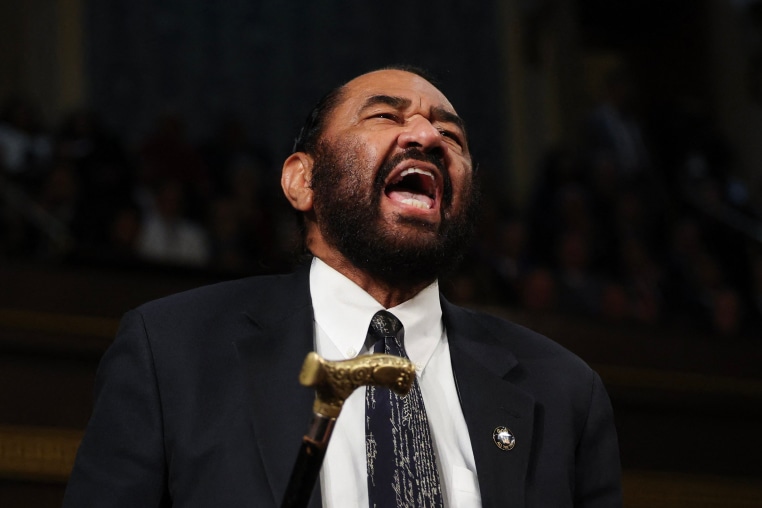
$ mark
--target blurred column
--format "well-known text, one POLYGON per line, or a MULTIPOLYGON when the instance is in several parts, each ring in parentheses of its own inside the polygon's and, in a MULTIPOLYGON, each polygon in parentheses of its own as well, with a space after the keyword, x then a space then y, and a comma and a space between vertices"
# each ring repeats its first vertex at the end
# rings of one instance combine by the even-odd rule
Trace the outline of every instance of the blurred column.
POLYGON ((509 167, 504 181, 499 183, 505 188, 504 193, 517 203, 523 202, 522 196, 526 196, 530 185, 530 155, 528 134, 525 128, 526 121, 524 80, 522 24, 517 0, 506 0, 498 3, 498 15, 505 29, 497 31, 502 36, 499 40, 502 50, 502 67, 504 74, 504 95, 505 99, 502 103, 505 115, 508 119, 505 141, 508 147, 506 151, 509 155, 509 167))
POLYGON ((505 194, 520 206, 525 203, 531 192, 540 162, 550 149, 556 147, 571 134, 579 116, 581 72, 573 4, 570 0, 535 0, 525 1, 510 0, 498 3, 498 16, 502 23, 501 38, 503 78, 505 99, 503 105, 508 127, 505 138, 510 156, 508 176, 502 183, 505 194))
POLYGON ((48 124, 57 122, 61 115, 72 107, 80 105, 83 99, 82 25, 81 20, 82 0, 27 0, 23 2, 0 2, 0 103, 11 94, 22 94, 34 102, 40 109, 44 119, 48 124))
MULTIPOLYGON (((743 20, 745 5, 751 2, 732 0, 708 0, 706 13, 709 41, 709 64, 707 68, 708 76, 712 83, 714 104, 719 126, 736 153, 743 152, 743 142, 748 136, 748 127, 745 112, 749 102, 746 75, 749 54, 745 41, 747 34, 743 20)), ((759 137, 756 142, 762 141, 759 137)))
POLYGON ((83 0, 57 0, 58 9, 56 46, 57 52, 59 80, 59 90, 56 107, 57 116, 63 114, 84 104, 85 90, 83 47, 83 0))

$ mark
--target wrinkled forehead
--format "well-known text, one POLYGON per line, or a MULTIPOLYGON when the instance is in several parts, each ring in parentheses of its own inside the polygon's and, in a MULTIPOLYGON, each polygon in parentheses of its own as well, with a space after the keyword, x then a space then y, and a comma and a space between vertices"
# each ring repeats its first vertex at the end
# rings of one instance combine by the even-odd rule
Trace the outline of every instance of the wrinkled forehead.
POLYGON ((343 88, 343 99, 336 111, 346 114, 351 114, 359 109, 369 97, 384 95, 409 99, 413 107, 420 107, 426 110, 433 108, 441 109, 456 114, 454 107, 443 93, 423 77, 410 72, 399 70, 381 70, 362 75, 348 82, 343 88))

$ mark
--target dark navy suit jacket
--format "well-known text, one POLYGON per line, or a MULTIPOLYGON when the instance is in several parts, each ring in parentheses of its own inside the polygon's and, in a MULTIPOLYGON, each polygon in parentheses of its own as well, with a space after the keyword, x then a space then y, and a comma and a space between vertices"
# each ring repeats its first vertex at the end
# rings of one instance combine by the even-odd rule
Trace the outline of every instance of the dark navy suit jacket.
MULTIPOLYGON (((126 314, 113 344, 105 354, 98 371, 95 406, 68 485, 64 504, 66 508, 109 507, 279 507, 310 415, 315 391, 298 385, 298 374, 306 354, 313 349, 313 318, 307 269, 288 275, 249 278, 201 288, 148 303, 126 314)), ((504 320, 458 307, 442 299, 443 317, 451 350, 452 366, 475 458, 483 507, 621 507, 618 446, 609 399, 598 375, 578 358, 549 339, 504 320), (497 426, 507 426, 517 438, 514 450, 502 451, 494 444, 492 434, 497 426)), ((310 506, 320 507, 320 488, 316 488, 310 506)))

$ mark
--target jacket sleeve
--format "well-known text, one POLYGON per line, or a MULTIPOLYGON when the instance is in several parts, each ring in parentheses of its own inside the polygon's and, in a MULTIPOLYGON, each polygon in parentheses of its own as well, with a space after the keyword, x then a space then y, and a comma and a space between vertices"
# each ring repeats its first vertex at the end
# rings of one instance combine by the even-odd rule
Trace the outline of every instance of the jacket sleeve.
POLYGON ((141 313, 131 310, 123 319, 114 342, 104 355, 97 372, 94 410, 77 454, 75 464, 66 489, 63 508, 112 507, 142 507, 149 508, 169 506, 160 393, 158 387, 153 356, 141 313))
POLYGON ((611 404, 599 375, 594 372, 589 410, 583 433, 576 450, 575 481, 575 499, 574 506, 578 508, 613 508, 622 506, 621 479, 621 469, 617 437, 611 404))

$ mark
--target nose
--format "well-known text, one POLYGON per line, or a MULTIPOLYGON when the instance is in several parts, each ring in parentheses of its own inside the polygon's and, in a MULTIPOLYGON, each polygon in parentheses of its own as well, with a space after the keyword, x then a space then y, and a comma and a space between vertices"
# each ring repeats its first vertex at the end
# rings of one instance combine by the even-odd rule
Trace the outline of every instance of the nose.
POLYGON ((417 116, 410 119, 398 138, 398 143, 400 147, 404 149, 416 147, 421 149, 425 152, 436 150, 443 150, 443 137, 439 130, 427 119, 421 116, 417 116))

